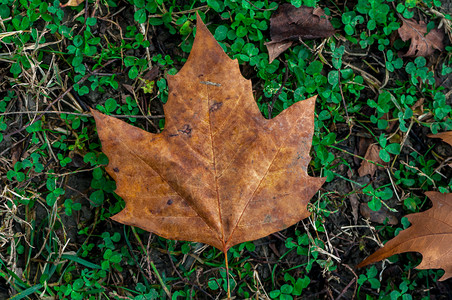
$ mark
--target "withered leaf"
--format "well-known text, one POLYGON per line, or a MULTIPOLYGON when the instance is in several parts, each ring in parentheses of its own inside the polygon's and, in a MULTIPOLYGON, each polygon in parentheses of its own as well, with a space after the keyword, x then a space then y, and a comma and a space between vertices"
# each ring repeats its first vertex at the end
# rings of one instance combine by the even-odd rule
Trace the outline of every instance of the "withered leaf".
POLYGON ((303 6, 297 8, 289 3, 285 3, 280 5, 276 13, 270 20, 270 27, 271 41, 266 44, 269 54, 269 61, 271 62, 283 52, 289 48, 294 40, 298 40, 301 38, 311 39, 318 38, 327 38, 334 34, 334 29, 328 18, 322 9, 303 6))
POLYGON ((321 8, 315 8, 303 6, 297 8, 289 3, 285 3, 280 5, 275 16, 272 16, 270 23, 270 33, 272 42, 280 42, 286 40, 297 40, 301 37, 310 39, 319 38, 324 38, 329 37, 334 34, 334 29, 324 12, 321 8))
POLYGON ((169 98, 165 105, 166 117, 165 129, 159 134, 149 133, 109 116, 93 111, 104 153, 109 157, 109 164, 106 169, 117 183, 116 193, 126 201, 126 208, 112 218, 118 222, 139 227, 169 239, 184 240, 206 243, 224 251, 239 243, 260 238, 288 227, 309 215, 306 204, 324 182, 324 178, 314 178, 307 175, 306 171, 310 158, 309 154, 313 132, 315 97, 296 103, 272 120, 264 119, 253 98, 251 81, 242 77, 236 60, 232 60, 226 55, 198 16, 198 27, 192 51, 186 63, 176 76, 168 76, 169 98))
POLYGON ((363 261, 356 267, 360 268, 398 253, 407 252, 420 252, 423 257, 421 264, 416 267, 419 269, 440 268, 445 270, 445 274, 438 280, 445 280, 452 277, 452 197, 452 193, 446 194, 442 194, 438 192, 426 192, 426 195, 432 200, 433 207, 425 212, 408 215, 407 217, 411 224, 409 228, 401 232, 394 238, 386 243, 384 247, 378 250, 363 261))
POLYGON ((367 176, 365 175, 369 175, 372 177, 374 176, 377 169, 382 169, 382 167, 376 165, 376 164, 366 161, 369 160, 383 165, 384 163, 379 156, 379 153, 381 149, 382 148, 375 144, 370 144, 368 148, 367 149, 365 156, 363 157, 367 159, 368 160, 362 160, 360 168, 358 169, 358 173, 360 177, 367 176))
POLYGON ((442 30, 436 28, 431 30, 427 35, 427 28, 426 23, 422 21, 418 22, 414 20, 402 19, 403 25, 398 29, 398 33, 403 41, 407 41, 411 39, 411 43, 408 52, 402 56, 417 57, 421 56, 425 57, 433 54, 434 50, 436 49, 440 51, 444 50, 443 42, 444 34, 442 30))

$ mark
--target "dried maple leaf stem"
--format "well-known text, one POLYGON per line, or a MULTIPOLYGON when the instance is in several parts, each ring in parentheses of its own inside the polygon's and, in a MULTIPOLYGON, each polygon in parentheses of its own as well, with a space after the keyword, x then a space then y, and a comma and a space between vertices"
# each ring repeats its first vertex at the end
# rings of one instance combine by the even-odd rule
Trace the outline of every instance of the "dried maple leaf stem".
POLYGON ((223 251, 225 259, 226 276, 227 280, 227 298, 230 299, 231 297, 230 287, 229 272, 228 261, 227 250, 225 251, 223 251))

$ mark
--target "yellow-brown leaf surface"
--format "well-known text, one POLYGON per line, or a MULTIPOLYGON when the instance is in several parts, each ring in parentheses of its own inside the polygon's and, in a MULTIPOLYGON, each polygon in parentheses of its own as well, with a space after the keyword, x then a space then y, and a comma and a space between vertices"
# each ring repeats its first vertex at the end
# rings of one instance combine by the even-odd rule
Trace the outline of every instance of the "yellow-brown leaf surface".
POLYGON ((378 250, 359 264, 357 267, 359 268, 399 253, 406 252, 420 252, 423 257, 422 262, 416 268, 421 269, 440 268, 445 270, 445 273, 440 280, 445 280, 452 277, 452 193, 446 194, 442 194, 438 192, 426 192, 426 194, 432 201, 433 207, 425 212, 408 215, 407 217, 411 224, 409 228, 401 232, 394 238, 386 243, 384 247, 378 250))
POLYGON ((93 111, 104 153, 109 157, 109 164, 106 169, 117 183, 116 193, 126 201, 126 208, 112 218, 118 222, 139 227, 169 239, 195 241, 209 244, 223 251, 239 243, 260 238, 288 227, 309 215, 306 204, 324 182, 324 178, 312 178, 307 175, 306 170, 310 159, 309 155, 314 124, 315 97, 296 103, 272 120, 265 119, 260 113, 253 97, 251 81, 242 78, 237 61, 229 59, 198 16, 198 27, 192 51, 185 65, 177 75, 168 77, 169 97, 165 109, 166 120, 164 132, 157 134, 149 133, 109 116, 93 111))

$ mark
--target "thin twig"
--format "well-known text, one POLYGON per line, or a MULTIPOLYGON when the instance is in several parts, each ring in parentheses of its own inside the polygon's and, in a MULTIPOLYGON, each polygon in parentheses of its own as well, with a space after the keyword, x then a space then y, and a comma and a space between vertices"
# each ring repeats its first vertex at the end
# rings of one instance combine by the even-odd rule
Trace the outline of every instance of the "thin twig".
MULTIPOLYGON (((340 300, 344 295, 352 284, 356 282, 356 278, 353 278, 342 291, 336 299, 336 300, 340 300)), ((354 294, 353 297, 354 299, 354 294)))
MULTIPOLYGON (((338 84, 342 100, 344 107, 344 108, 346 115, 347 124, 350 125, 350 118, 348 112, 347 105, 345 101, 345 99, 342 88, 341 83, 341 73, 339 69, 338 72, 338 84)), ((350 128, 350 133, 351 131, 351 126, 350 128)))
MULTIPOLYGON (((92 117, 92 114, 88 113, 79 113, 55 111, 23 111, 19 112, 16 112, 0 113, 0 116, 13 115, 28 114, 28 113, 32 114, 32 113, 36 114, 40 113, 41 114, 66 114, 70 115, 81 116, 92 117)), ((111 116, 117 118, 140 118, 161 119, 165 117, 164 115, 145 116, 143 115, 114 115, 112 114, 108 116, 111 116)))
POLYGON ((366 161, 366 162, 374 164, 379 167, 383 168, 387 168, 387 166, 385 166, 372 160, 370 160, 366 158, 356 154, 352 153, 348 151, 332 145, 327 146, 334 149, 335 149, 350 155, 366 161))

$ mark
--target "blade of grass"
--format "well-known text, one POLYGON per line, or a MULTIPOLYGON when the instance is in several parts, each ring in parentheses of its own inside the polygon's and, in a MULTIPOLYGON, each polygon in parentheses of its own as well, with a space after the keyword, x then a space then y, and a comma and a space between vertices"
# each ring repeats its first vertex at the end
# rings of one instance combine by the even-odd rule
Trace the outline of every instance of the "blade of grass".
POLYGON ((30 295, 34 293, 43 287, 43 285, 41 284, 37 284, 17 294, 10 298, 8 299, 11 300, 19 300, 29 296, 30 295))
POLYGON ((63 254, 61 257, 61 259, 65 259, 70 260, 74 262, 78 263, 89 268, 98 269, 102 269, 102 267, 98 265, 85 260, 77 256, 68 254, 63 254))
MULTIPOLYGON (((150 258, 148 253, 145 254, 148 256, 149 263, 155 274, 160 284, 169 298, 172 299, 172 297, 170 292, 166 286, 159 273, 154 263, 150 258)), ((143 249, 145 249, 140 238, 137 233, 135 229, 135 227, 131 227, 133 233, 135 237, 138 241, 143 249)))

